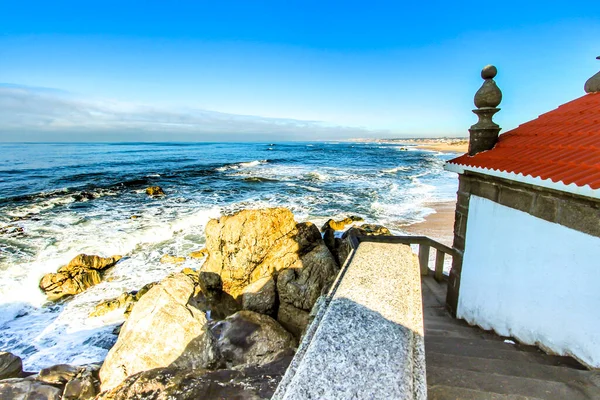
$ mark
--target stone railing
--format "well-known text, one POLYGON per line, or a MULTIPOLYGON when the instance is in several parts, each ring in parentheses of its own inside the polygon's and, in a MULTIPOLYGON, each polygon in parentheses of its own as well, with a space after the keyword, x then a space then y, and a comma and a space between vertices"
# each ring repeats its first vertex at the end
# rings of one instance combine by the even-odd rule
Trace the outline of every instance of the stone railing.
POLYGON ((425 255, 432 246, 445 254, 452 254, 452 250, 427 238, 412 237, 410 243, 406 237, 377 237, 355 236, 350 238, 353 249, 327 296, 322 297, 313 311, 314 320, 307 329, 297 353, 273 398, 278 399, 333 399, 366 398, 426 399, 426 379, 420 270, 427 263, 425 255), (420 244, 421 263, 410 247, 403 243, 420 244))

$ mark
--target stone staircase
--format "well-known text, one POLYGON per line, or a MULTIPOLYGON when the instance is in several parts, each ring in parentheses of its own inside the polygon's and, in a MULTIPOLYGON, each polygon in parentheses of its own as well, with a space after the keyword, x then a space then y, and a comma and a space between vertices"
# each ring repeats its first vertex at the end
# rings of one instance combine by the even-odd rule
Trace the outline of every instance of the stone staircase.
POLYGON ((504 342, 511 339, 501 337, 490 331, 486 331, 470 326, 463 321, 453 319, 445 310, 446 282, 439 283, 430 276, 422 276, 422 286, 428 399, 435 400, 458 399, 563 399, 567 400, 590 399, 600 399, 600 372, 590 371, 570 357, 555 356, 547 355, 536 347, 504 342))

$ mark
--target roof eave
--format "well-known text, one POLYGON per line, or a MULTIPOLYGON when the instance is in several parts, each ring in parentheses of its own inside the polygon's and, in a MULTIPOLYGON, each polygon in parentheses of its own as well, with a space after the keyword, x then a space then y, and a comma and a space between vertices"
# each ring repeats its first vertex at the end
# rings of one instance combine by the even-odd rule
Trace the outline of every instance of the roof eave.
POLYGON ((502 171, 480 167, 469 166, 448 162, 444 166, 445 170, 464 175, 465 171, 469 171, 481 174, 505 179, 515 181, 520 183, 532 185, 577 195, 596 199, 600 199, 600 189, 594 189, 588 185, 578 186, 574 183, 566 184, 561 181, 555 182, 550 179, 544 179, 518 173, 502 171))

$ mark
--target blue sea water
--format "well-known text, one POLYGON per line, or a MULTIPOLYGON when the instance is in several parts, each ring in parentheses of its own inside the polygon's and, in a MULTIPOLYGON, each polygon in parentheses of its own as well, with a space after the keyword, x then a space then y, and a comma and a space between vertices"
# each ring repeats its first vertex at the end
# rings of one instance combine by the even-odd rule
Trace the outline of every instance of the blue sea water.
POLYGON ((10 351, 23 357, 26 370, 34 370, 60 363, 80 364, 102 360, 117 337, 110 332, 124 320, 121 311, 90 319, 88 314, 98 302, 158 280, 171 272, 186 267, 198 268, 202 262, 190 259, 182 265, 161 264, 159 260, 163 254, 182 256, 203 247, 205 223, 211 218, 241 209, 280 206, 291 208, 298 221, 312 221, 320 225, 327 219, 358 215, 370 222, 382 224, 399 233, 403 226, 419 221, 434 210, 427 206, 432 202, 455 199, 456 177, 442 169, 444 161, 455 156, 396 144, 340 142, 336 143, 78 143, 0 144, 0 351, 10 351), (72 298, 57 304, 49 304, 37 286, 44 273, 55 271, 79 253, 106 255, 121 254, 125 258, 105 275, 105 281, 72 298), (167 194, 163 197, 151 198, 145 194, 145 187, 159 184, 167 194))

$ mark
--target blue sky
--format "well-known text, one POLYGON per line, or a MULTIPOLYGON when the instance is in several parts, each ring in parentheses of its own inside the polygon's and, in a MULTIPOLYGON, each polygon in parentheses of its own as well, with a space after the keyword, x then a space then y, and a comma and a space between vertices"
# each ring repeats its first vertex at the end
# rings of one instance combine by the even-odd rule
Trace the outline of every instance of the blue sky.
POLYGON ((480 85, 479 69, 490 62, 500 69, 496 79, 505 96, 496 120, 506 130, 583 94, 583 83, 600 68, 600 1, 558 2, 468 2, 236 1, 209 2, 199 1, 138 1, 41 2, 0 0, 0 140, 12 140, 16 137, 34 140, 142 140, 150 131, 154 140, 340 139, 346 137, 465 136, 476 118, 471 112, 473 95, 480 85))

